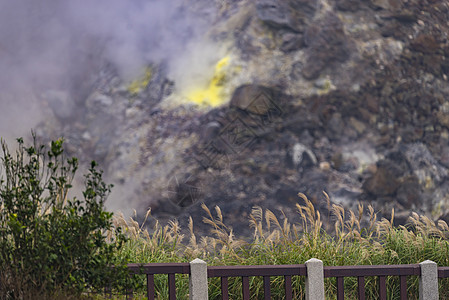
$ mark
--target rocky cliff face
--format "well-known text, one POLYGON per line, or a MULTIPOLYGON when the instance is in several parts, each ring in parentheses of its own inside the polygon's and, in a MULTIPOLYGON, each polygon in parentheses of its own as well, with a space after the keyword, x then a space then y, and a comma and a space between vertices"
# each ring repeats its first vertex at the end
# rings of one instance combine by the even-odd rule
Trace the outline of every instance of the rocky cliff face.
POLYGON ((303 192, 326 212, 322 191, 326 191, 334 202, 353 208, 359 203, 370 203, 385 217, 395 208, 397 222, 403 223, 411 211, 429 214, 434 218, 446 218, 449 211, 449 53, 449 4, 445 1, 421 0, 295 0, 226 1, 192 0, 183 8, 199 11, 214 22, 203 38, 221 49, 220 56, 210 67, 210 78, 202 90, 189 93, 170 73, 162 61, 149 65, 146 75, 130 85, 122 81, 113 66, 104 64, 92 82, 92 92, 78 108, 75 118, 69 118, 55 106, 53 116, 40 126, 39 133, 43 136, 65 135, 72 154, 86 160, 94 158, 106 169, 107 178, 117 185, 110 206, 115 209, 135 208, 142 215, 150 206, 155 216, 162 219, 177 217, 183 219, 192 214, 201 225, 201 202, 211 207, 218 205, 235 231, 246 233, 247 216, 254 204, 284 213, 287 217, 295 215, 294 204, 302 201, 296 193, 303 192))

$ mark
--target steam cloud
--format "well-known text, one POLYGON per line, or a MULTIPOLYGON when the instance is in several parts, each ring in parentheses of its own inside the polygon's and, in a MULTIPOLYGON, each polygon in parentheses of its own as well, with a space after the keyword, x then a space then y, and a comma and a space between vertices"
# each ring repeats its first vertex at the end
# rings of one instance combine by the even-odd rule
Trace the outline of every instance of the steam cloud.
POLYGON ((41 95, 48 90, 61 90, 69 92, 70 98, 65 105, 76 107, 86 97, 89 90, 89 77, 98 72, 102 62, 106 61, 114 64, 123 79, 128 80, 137 75, 148 62, 167 62, 174 79, 180 80, 195 68, 195 74, 201 74, 201 62, 210 62, 203 57, 218 52, 213 47, 198 47, 198 41, 206 30, 214 14, 209 12, 194 16, 187 5, 189 1, 172 0, 40 0, 0 0, 0 136, 9 139, 26 134, 42 119, 42 107, 50 104, 41 95), (200 62, 188 58, 192 51, 196 51, 203 48, 200 62))

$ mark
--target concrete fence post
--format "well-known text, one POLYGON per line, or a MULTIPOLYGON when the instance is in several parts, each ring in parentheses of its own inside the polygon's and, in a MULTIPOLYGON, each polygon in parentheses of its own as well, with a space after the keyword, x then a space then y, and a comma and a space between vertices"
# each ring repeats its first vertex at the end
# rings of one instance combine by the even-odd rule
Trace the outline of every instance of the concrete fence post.
POLYGON ((323 261, 313 258, 305 262, 307 270, 306 282, 305 284, 306 300, 321 300, 325 299, 324 292, 324 280, 323 261))
POLYGON ((419 279, 419 300, 435 300, 439 299, 438 282, 438 270, 437 265, 435 262, 428 260, 420 263, 421 271, 421 275, 419 279))
POLYGON ((189 289, 189 300, 208 300, 208 288, 207 267, 207 263, 202 260, 198 258, 190 262, 190 266, 189 289))

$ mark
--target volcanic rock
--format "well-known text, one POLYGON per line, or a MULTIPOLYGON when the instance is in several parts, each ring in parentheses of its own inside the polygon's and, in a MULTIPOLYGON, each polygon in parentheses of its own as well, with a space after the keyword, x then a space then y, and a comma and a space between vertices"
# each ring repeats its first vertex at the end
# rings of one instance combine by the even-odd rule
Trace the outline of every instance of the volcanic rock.
POLYGON ((237 88, 234 92, 232 97, 230 101, 230 107, 235 107, 248 112, 259 115, 263 115, 268 113, 271 109, 276 109, 276 103, 275 103, 278 99, 274 98, 275 94, 273 90, 267 87, 258 85, 252 85, 244 85, 237 88))
POLYGON ((282 43, 280 49, 284 52, 288 52, 298 50, 304 47, 305 45, 303 37, 303 35, 301 34, 291 33, 289 32, 282 35, 282 43))
POLYGON ((420 203, 422 196, 422 190, 419 181, 418 177, 415 175, 406 176, 402 180, 401 184, 397 191, 397 194, 395 198, 405 209, 415 209, 420 203))
POLYGON ((399 177, 403 176, 403 171, 396 165, 392 161, 388 161, 382 160, 377 163, 377 168, 375 173, 371 177, 367 178, 363 185, 363 189, 368 193, 373 195, 377 197, 382 196, 390 196, 394 195, 401 184, 399 177))
POLYGON ((402 4, 402 0, 371 0, 371 2, 375 7, 387 10, 397 10, 401 8, 402 4))
POLYGON ((345 34, 342 23, 338 17, 334 14, 330 14, 325 16, 324 20, 307 28, 307 30, 304 37, 306 45, 309 47, 307 51, 307 60, 302 73, 306 79, 316 79, 322 70, 328 66, 333 61, 344 62, 349 56, 349 41, 345 34))
POLYGON ((292 11, 288 5, 286 5, 285 1, 263 0, 256 3, 257 10, 257 14, 260 20, 267 24, 267 25, 272 26, 277 29, 286 29, 290 30, 301 33, 302 29, 298 23, 298 19, 292 15, 292 11))
POLYGON ((357 11, 360 7, 361 5, 361 1, 355 0, 337 0, 336 2, 337 8, 343 11, 349 11, 353 12, 357 11))
MULTIPOLYGON (((79 157, 82 162, 95 158, 105 169, 105 178, 113 182, 121 193, 113 198, 111 207, 134 208, 142 215, 152 206, 154 215, 162 221, 177 217, 182 223, 192 216, 199 232, 207 233, 208 229, 202 222, 201 202, 212 208, 217 205, 222 209, 226 224, 231 224, 237 234, 252 235, 246 220, 253 206, 260 205, 294 221, 298 218, 293 205, 303 203, 297 192, 305 193, 320 210, 328 212, 328 204, 322 192, 329 194, 332 202, 354 209, 358 203, 374 205, 376 211, 387 212, 394 208, 400 222, 404 221, 412 210, 437 218, 448 215, 449 113, 449 48, 447 44, 449 9, 447 1, 387 0, 355 1, 351 0, 321 1, 308 0, 226 1, 216 14, 207 16, 213 21, 207 37, 209 42, 220 46, 229 59, 222 82, 223 92, 229 99, 219 106, 207 107, 188 102, 181 83, 172 78, 165 62, 153 62, 151 79, 138 93, 131 93, 112 65, 103 66, 94 87, 72 112, 47 102, 54 115, 39 126, 38 133, 45 138, 65 136, 70 150, 68 154, 79 157)), ((208 0, 193 0, 195 7, 213 5, 208 0)), ((54 103, 68 102, 59 97, 54 103)), ((209 72, 215 71, 212 62, 209 72)), ((214 57, 214 62, 224 57, 214 57)))
POLYGON ((296 167, 307 168, 313 166, 317 164, 317 159, 316 157, 310 149, 304 145, 299 143, 296 143, 291 150, 290 157, 291 155, 291 160, 294 166, 296 167))

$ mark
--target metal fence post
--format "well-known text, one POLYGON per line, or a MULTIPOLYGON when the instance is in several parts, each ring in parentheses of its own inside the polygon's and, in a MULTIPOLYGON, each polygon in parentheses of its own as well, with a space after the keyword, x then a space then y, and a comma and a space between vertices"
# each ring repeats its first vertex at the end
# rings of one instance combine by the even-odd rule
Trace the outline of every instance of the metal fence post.
POLYGON ((207 268, 207 264, 202 260, 198 258, 190 262, 190 266, 189 289, 189 300, 208 300, 208 285, 207 268))
POLYGON ((427 259, 426 261, 420 263, 421 271, 421 275, 419 279, 419 300, 435 300, 439 299, 438 282, 438 268, 436 263, 427 259))
POLYGON ((306 282, 305 284, 306 300, 321 300, 325 299, 324 292, 324 280, 323 261, 313 258, 305 262, 307 270, 306 282))

